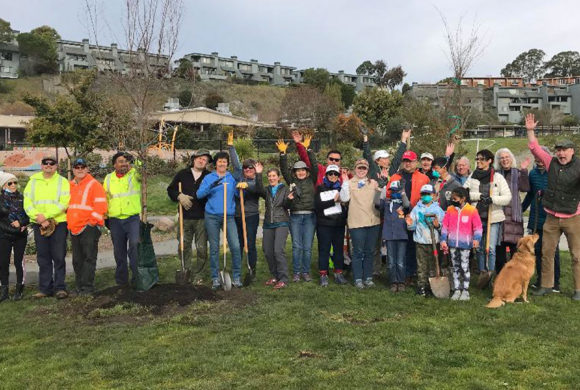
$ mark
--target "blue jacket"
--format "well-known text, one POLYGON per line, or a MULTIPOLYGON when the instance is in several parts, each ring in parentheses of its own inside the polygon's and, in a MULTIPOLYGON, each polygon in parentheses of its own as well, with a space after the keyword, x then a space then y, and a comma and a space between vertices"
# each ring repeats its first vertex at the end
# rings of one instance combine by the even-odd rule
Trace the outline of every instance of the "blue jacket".
POLYGON ((404 214, 399 214, 397 210, 402 207, 402 203, 394 203, 389 199, 381 201, 381 209, 384 213, 384 218, 382 234, 382 240, 408 240, 407 227, 404 217, 404 214))
MULTIPOLYGON (((408 226, 408 230, 414 230, 414 242, 421 244, 432 244, 431 239, 430 230, 425 218, 425 214, 435 214, 441 226, 442 226, 445 213, 436 201, 432 202, 428 207, 420 200, 410 213, 412 221, 412 225, 408 226)), ((435 238, 436 242, 439 242, 439 233, 438 229, 435 229, 435 238)))
POLYGON ((542 191, 547 188, 548 178, 548 172, 545 170, 542 171, 536 167, 529 174, 530 190, 525 197, 522 204, 522 213, 526 211, 530 206, 530 212, 527 229, 533 230, 534 228, 536 213, 537 208, 538 220, 536 230, 541 231, 546 218, 546 213, 542 204, 541 197, 538 203, 536 202, 538 191, 542 191))
POLYGON ((205 212, 211 214, 223 216, 224 212, 224 182, 227 182, 227 197, 226 201, 227 205, 227 216, 235 216, 235 197, 239 196, 236 187, 237 182, 236 181, 230 172, 226 172, 224 178, 220 184, 212 188, 213 184, 220 179, 220 178, 216 172, 213 172, 205 176, 196 194, 199 199, 208 197, 205 207, 205 212))

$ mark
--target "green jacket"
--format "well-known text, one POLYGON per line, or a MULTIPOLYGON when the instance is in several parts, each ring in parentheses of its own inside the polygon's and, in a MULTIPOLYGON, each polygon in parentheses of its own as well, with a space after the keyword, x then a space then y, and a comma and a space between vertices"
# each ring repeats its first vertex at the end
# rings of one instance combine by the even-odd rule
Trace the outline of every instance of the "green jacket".
POLYGON ((290 201, 290 211, 314 211, 315 187, 318 177, 318 164, 314 152, 310 148, 307 152, 311 165, 310 174, 304 179, 300 180, 296 178, 288 164, 287 154, 280 154, 280 165, 282 174, 289 187, 292 183, 296 186, 294 199, 290 201))

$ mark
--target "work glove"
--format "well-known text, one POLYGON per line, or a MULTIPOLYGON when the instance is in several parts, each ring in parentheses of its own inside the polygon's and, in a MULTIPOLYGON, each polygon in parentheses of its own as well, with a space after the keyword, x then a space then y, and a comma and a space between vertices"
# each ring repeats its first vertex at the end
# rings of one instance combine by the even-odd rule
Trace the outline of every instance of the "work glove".
POLYGON ((229 146, 233 146, 234 144, 234 134, 233 130, 231 130, 228 132, 227 141, 227 145, 229 146))
POLYGON ((192 201, 193 199, 193 197, 192 196, 181 193, 177 197, 180 204, 185 210, 189 210, 193 205, 192 201))
POLYGON ((305 135, 302 143, 305 148, 308 149, 311 143, 312 137, 312 135, 305 135))
POLYGON ((236 186, 237 189, 241 189, 244 190, 248 188, 248 183, 246 182, 239 182, 236 186))
POLYGON ((492 202, 492 198, 488 195, 481 195, 480 198, 479 203, 480 201, 482 205, 490 205, 494 202, 492 202))
POLYGON ((220 178, 213 183, 211 184, 210 188, 212 189, 218 186, 222 183, 223 177, 220 178))
POLYGON ((286 143, 281 139, 277 141, 276 144, 277 147, 280 152, 280 153, 285 154, 287 149, 289 145, 290 144, 286 143))

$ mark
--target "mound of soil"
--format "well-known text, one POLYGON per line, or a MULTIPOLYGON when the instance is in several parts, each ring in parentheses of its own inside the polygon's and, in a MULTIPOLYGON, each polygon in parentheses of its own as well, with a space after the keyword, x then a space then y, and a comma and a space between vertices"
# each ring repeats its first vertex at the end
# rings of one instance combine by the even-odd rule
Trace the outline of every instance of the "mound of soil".
POLYGON ((110 308, 122 303, 131 303, 138 304, 143 306, 159 308, 176 304, 180 306, 186 306, 196 301, 214 301, 222 299, 212 291, 209 287, 201 286, 170 284, 158 284, 149 290, 144 292, 138 292, 128 287, 114 286, 97 292, 94 297, 95 305, 101 308, 110 308))

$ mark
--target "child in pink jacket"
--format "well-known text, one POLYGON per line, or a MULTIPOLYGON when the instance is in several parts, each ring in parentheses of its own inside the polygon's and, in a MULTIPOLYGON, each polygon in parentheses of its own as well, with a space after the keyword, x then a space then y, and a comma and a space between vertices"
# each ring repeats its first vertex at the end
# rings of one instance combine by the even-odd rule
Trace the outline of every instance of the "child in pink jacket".
POLYGON ((453 273, 454 293, 451 298, 453 300, 469 300, 469 294, 468 290, 470 281, 469 262, 470 251, 472 247, 477 248, 482 239, 482 223, 480 217, 476 208, 468 203, 468 190, 462 187, 458 187, 452 191, 450 204, 443 219, 441 237, 441 249, 445 252, 449 251, 453 267, 453 273))

